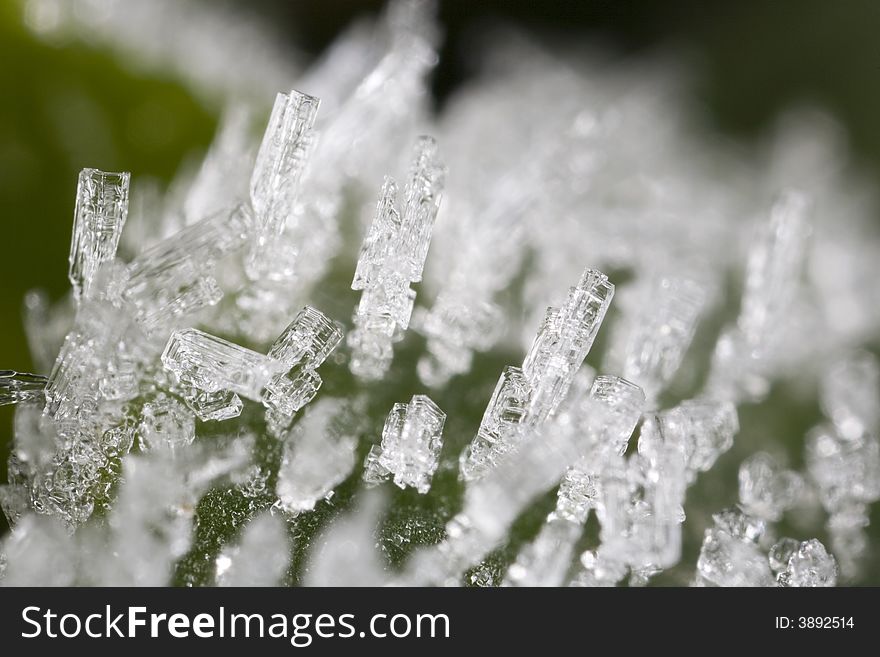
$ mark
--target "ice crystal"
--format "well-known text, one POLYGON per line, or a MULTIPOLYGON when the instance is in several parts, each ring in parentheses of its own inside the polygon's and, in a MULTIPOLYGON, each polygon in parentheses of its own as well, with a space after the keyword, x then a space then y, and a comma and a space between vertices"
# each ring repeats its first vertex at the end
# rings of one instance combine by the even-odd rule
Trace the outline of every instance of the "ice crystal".
POLYGON ((409 403, 396 403, 386 419, 382 433, 381 444, 372 446, 365 464, 364 480, 370 483, 376 483, 390 477, 399 488, 412 487, 424 495, 430 488, 431 480, 439 462, 439 455, 442 444, 442 432, 447 415, 426 395, 414 395, 409 403))
POLYGON ((549 308, 521 368, 509 367, 504 370, 484 414, 477 435, 461 459, 461 473, 465 481, 478 478, 495 465, 498 459, 519 443, 523 425, 537 427, 555 412, 566 395, 578 370, 592 346, 614 293, 614 287, 603 273, 586 268, 576 286, 571 288, 564 304, 559 308, 549 308))
POLYGON ((362 246, 351 288, 363 292, 353 319, 355 328, 349 335, 348 342, 352 352, 350 367, 355 375, 365 379, 379 379, 386 373, 393 356, 393 343, 400 340, 408 327, 416 294, 409 285, 421 281, 442 191, 444 170, 438 158, 436 141, 429 137, 421 137, 415 148, 415 155, 404 191, 402 209, 399 203, 397 185, 391 177, 385 179, 374 219, 362 246))

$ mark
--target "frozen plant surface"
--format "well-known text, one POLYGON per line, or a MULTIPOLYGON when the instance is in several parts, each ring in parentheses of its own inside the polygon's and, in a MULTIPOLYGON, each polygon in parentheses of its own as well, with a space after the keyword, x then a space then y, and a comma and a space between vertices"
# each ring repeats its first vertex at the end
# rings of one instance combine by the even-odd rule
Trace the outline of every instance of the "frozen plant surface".
MULTIPOLYGON (((204 585, 411 585, 602 586, 664 584, 711 586, 826 586, 877 581, 870 522, 880 489, 880 364, 871 349, 880 330, 880 242, 869 227, 878 206, 871 190, 847 176, 839 147, 810 115, 793 115, 768 137, 765 157, 730 153, 684 126, 685 94, 669 69, 593 67, 510 36, 486 45, 484 68, 436 116, 427 111, 427 77, 438 58, 431 2, 400 0, 375 21, 361 22, 300 76, 271 46, 251 54, 252 81, 237 66, 222 74, 204 56, 197 27, 182 40, 174 2, 138 3, 139 30, 179 42, 182 78, 230 93, 221 126, 200 167, 162 192, 125 173, 83 168, 71 206, 70 294, 54 302, 37 289, 25 298, 24 324, 34 364, 4 363, 0 375, 0 405, 15 405, 14 434, 0 505, 12 529, 0 543, 3 584, 204 585), (732 503, 707 493, 720 488, 738 491, 732 503)), ((27 0, 28 25, 41 34, 95 35, 154 59, 149 40, 133 33, 125 1, 107 2, 103 28, 83 19, 93 3, 27 0)), ((230 53, 253 43, 252 23, 237 29, 227 15, 202 8, 232 35, 230 53)))

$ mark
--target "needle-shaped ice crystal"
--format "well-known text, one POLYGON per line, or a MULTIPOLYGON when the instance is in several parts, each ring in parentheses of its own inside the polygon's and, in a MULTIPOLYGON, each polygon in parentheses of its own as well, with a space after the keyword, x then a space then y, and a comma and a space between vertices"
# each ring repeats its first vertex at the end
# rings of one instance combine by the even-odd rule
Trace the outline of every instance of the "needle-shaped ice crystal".
POLYGON ((381 445, 374 445, 368 455, 365 465, 364 479, 369 483, 377 483, 390 477, 399 488, 413 487, 423 494, 430 490, 431 480, 439 462, 439 455, 442 445, 442 433, 446 415, 431 399, 423 395, 414 395, 409 403, 396 403, 386 419, 382 434, 381 445))
POLYGON ((347 478, 354 468, 356 459, 358 424, 348 404, 338 399, 324 398, 309 407, 302 419, 283 437, 284 449, 278 475, 277 492, 280 508, 289 513, 296 514, 313 509, 316 503, 331 494, 334 488, 347 478))
POLYGON ((46 376, 18 372, 11 370, 0 370, 0 406, 38 399, 42 396, 47 380, 46 376))
POLYGON ((126 172, 107 172, 88 168, 82 170, 79 175, 74 216, 73 236, 71 241, 69 277, 76 299, 88 295, 95 275, 100 265, 115 256, 127 215, 130 174, 126 172))
POLYGON ((504 370, 485 412, 477 435, 460 459, 461 476, 466 480, 478 478, 494 466, 498 459, 518 444, 522 434, 519 425, 538 426, 553 414, 566 396, 578 370, 589 352, 613 297, 614 287, 603 273, 586 268, 577 286, 570 288, 565 304, 560 308, 549 308, 521 368, 509 367, 504 370))
POLYGON ((403 194, 403 209, 399 209, 397 185, 391 178, 386 178, 375 216, 362 246, 351 288, 363 292, 353 318, 355 329, 349 334, 348 343, 352 351, 350 369, 356 376, 366 379, 379 379, 386 373, 393 356, 393 343, 401 339, 409 324, 416 292, 409 286, 421 280, 441 196, 445 171, 438 158, 436 141, 429 137, 421 137, 416 144, 414 159, 403 194))
MULTIPOLYGON (((284 274, 284 268, 279 268, 274 258, 281 255, 275 247, 288 222, 294 215, 294 205, 300 181, 314 137, 313 128, 320 103, 319 99, 294 90, 288 93, 278 93, 255 163, 251 180, 250 197, 256 219, 254 246, 247 263, 248 273, 254 280, 268 274, 284 274)), ((291 260, 296 254, 286 254, 291 260)))

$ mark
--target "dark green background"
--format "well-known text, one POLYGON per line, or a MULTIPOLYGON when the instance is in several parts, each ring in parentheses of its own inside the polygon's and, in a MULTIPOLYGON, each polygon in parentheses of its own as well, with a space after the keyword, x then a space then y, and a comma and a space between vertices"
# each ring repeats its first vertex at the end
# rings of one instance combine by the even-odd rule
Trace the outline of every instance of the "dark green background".
MULTIPOLYGON (((501 17, 545 38, 568 37, 602 45, 621 56, 647 56, 670 47, 688 52, 697 65, 693 99, 705 108, 709 127, 734 136, 746 144, 760 136, 779 111, 800 100, 814 101, 834 112, 848 131, 853 152, 872 177, 880 154, 880 41, 880 3, 869 0, 830 2, 824 0, 731 2, 623 2, 619 0, 563 2, 451 0, 441 3, 440 14, 447 36, 433 86, 438 105, 471 73, 467 50, 485 22, 501 17)), ((18 2, 0 0, 0 207, 5 237, 0 265, 0 368, 31 370, 20 318, 20 305, 25 291, 39 286, 58 299, 67 289, 67 261, 76 174, 84 166, 131 171, 134 179, 149 176, 168 182, 184 159, 204 149, 212 137, 219 107, 195 98, 172 79, 135 73, 111 54, 76 43, 47 46, 22 29, 18 2)), ((742 411, 744 431, 735 449, 720 462, 717 475, 695 487, 688 499, 712 498, 714 509, 734 501, 736 465, 767 436, 789 436, 796 465, 803 433, 818 417, 815 405, 801 406, 782 386, 762 406, 742 411)), ((250 11, 263 14, 307 52, 318 53, 355 14, 376 9, 382 3, 335 0, 241 2, 250 11)), ((5 479, 5 456, 11 433, 11 408, 0 408, 0 479, 5 479)), ((693 556, 701 532, 686 537, 686 550, 693 556)), ((493 382, 501 363, 483 359, 493 382)), ((876 557, 866 581, 880 581, 876 557)))

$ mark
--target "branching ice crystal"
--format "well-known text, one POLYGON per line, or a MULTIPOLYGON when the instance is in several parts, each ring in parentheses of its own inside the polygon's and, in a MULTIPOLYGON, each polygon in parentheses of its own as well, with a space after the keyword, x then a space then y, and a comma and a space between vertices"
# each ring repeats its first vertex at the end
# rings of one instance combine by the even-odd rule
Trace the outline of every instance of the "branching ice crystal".
POLYGON ((444 169, 438 158, 436 141, 429 137, 421 137, 416 145, 414 159, 404 191, 403 209, 399 209, 397 187, 393 179, 386 178, 374 219, 362 246, 351 288, 363 291, 353 319, 356 328, 349 334, 348 343, 352 351, 350 367, 356 376, 366 379, 379 379, 386 373, 393 356, 393 343, 401 339, 404 331, 408 328, 416 292, 409 286, 421 280, 443 187, 444 169))
POLYGON ((342 339, 342 328, 315 309, 308 306, 301 311, 270 348, 267 356, 196 329, 187 329, 175 332, 168 341, 162 359, 165 368, 171 372, 188 388, 200 392, 186 396, 192 407, 205 419, 209 419, 201 394, 232 393, 231 397, 221 397, 224 420, 236 409, 240 412, 241 404, 236 399, 236 395, 260 402, 269 410, 289 418, 314 398, 322 382, 316 370, 342 339))
POLYGON ((442 445, 442 433, 447 415, 426 395, 414 395, 409 403, 396 403, 387 417, 382 433, 381 444, 372 446, 365 463, 364 480, 371 485, 390 477, 399 488, 412 487, 422 494, 427 493, 431 485, 431 480, 439 462, 439 456, 442 445))
POLYGON ((460 459, 461 475, 466 481, 478 478, 494 466, 499 458, 517 445, 522 437, 521 425, 538 426, 553 414, 567 394, 577 372, 591 348, 614 294, 614 287, 603 273, 587 268, 576 287, 570 288, 565 304, 560 308, 549 308, 521 368, 509 367, 504 370, 485 412, 476 437, 460 459))
POLYGON ((127 215, 130 176, 128 172, 106 172, 95 169, 83 169, 79 175, 74 215, 73 236, 71 242, 69 278, 76 298, 89 294, 93 280, 100 265, 115 256, 127 215))

